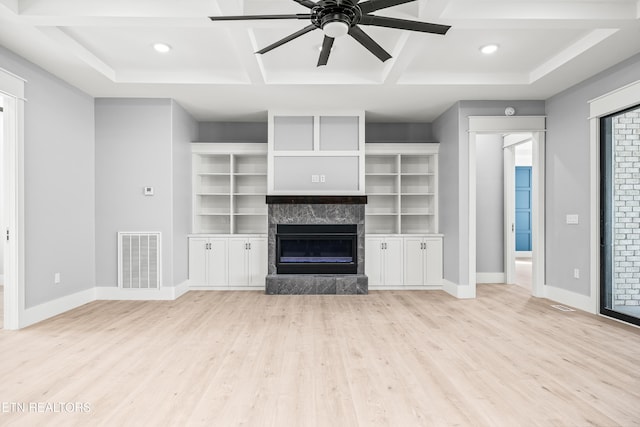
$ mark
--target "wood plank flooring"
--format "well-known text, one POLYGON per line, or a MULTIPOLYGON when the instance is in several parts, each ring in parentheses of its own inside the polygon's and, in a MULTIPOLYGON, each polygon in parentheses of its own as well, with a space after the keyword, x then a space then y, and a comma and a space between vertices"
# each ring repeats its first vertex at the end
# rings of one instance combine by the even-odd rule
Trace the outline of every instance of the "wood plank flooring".
POLYGON ((0 362, 0 425, 155 426, 474 426, 640 426, 640 329, 581 312, 562 312, 552 308, 548 300, 531 298, 521 286, 479 285, 476 300, 458 300, 441 291, 378 291, 366 296, 268 296, 258 292, 190 292, 174 302, 98 301, 21 331, 0 331, 2 358, 0 362), (82 402, 90 405, 90 412, 30 413, 28 403, 82 402), (6 402, 27 405, 24 412, 8 407, 6 402))

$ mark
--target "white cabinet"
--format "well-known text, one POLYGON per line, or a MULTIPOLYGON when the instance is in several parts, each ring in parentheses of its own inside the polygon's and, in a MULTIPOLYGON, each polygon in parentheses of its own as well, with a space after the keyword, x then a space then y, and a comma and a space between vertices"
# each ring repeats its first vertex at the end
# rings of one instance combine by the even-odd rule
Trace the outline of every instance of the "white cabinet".
POLYGON ((433 285, 438 285, 442 283, 442 239, 439 237, 430 237, 413 236, 404 238, 404 284, 408 286, 433 285))
POLYGON ((198 286, 223 286, 227 284, 227 257, 228 255, 226 239, 220 239, 201 237, 189 238, 189 281, 191 285, 198 286))
POLYGON ((265 284, 265 278, 267 274, 267 238, 229 238, 229 286, 259 286, 265 284))
POLYGON ((403 247, 403 242, 401 237, 383 237, 377 236, 365 238, 365 273, 369 279, 369 286, 400 286, 403 284, 402 271, 403 247))

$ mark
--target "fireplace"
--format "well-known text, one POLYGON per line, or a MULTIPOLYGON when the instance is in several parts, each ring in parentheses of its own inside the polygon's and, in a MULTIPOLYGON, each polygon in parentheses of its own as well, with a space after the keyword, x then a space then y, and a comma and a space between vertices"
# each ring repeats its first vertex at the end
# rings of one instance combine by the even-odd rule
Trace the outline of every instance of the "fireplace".
POLYGON ((357 274, 357 224, 278 224, 276 231, 276 274, 357 274))
POLYGON ((321 294, 360 295, 368 293, 368 277, 364 274, 365 264, 365 212, 366 196, 290 196, 268 195, 266 201, 268 208, 268 274, 265 280, 265 293, 272 295, 283 294, 321 294))

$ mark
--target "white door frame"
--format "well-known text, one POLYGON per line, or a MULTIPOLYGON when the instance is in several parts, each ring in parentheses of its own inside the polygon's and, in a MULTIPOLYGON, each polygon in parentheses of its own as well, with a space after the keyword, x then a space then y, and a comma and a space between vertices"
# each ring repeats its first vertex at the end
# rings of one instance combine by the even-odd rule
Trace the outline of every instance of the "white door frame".
POLYGON ((24 316, 25 303, 24 224, 24 104, 24 90, 25 80, 5 70, 0 68, 0 94, 4 100, 4 126, 3 141, 4 161, 3 169, 4 177, 4 194, 5 226, 6 230, 1 230, 1 236, 5 246, 4 259, 4 329, 19 329, 21 320, 24 316))
POLYGON ((533 146, 532 161, 532 258, 533 265, 532 278, 532 296, 543 297, 545 264, 544 255, 544 236, 545 232, 544 219, 544 185, 545 181, 544 164, 546 116, 469 116, 469 180, 468 184, 469 222, 469 257, 468 282, 474 295, 476 286, 476 190, 476 147, 478 134, 531 133, 533 146))
POLYGON ((515 158, 516 154, 515 150, 518 145, 531 141, 532 135, 527 133, 516 137, 515 139, 508 136, 516 136, 512 134, 505 136, 503 145, 504 185, 504 258, 505 280, 506 284, 515 284, 515 254, 516 250, 515 243, 515 172, 516 163, 515 158), (525 136, 524 140, 521 136, 525 136))

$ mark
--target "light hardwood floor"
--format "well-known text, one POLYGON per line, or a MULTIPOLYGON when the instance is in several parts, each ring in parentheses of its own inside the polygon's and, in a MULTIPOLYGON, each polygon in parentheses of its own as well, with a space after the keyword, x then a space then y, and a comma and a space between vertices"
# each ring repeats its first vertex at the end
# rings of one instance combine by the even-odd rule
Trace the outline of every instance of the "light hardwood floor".
POLYGON ((581 312, 562 312, 552 308, 548 300, 531 298, 521 286, 479 285, 476 300, 458 300, 440 291, 383 291, 364 296, 267 296, 259 292, 191 292, 173 302, 95 302, 21 331, 0 331, 0 402, 88 402, 90 413, 0 413, 0 425, 157 426, 163 425, 250 426, 592 426, 631 426, 640 424, 640 329, 581 312))

